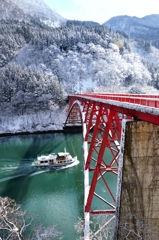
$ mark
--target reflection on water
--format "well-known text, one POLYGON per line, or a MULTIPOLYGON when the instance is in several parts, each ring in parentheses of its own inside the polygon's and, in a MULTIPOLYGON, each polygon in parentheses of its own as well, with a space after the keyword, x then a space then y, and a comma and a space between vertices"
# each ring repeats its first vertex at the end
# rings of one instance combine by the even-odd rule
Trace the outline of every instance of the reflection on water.
POLYGON ((59 231, 63 233, 64 239, 75 240, 77 236, 73 225, 78 221, 78 217, 83 217, 83 161, 82 138, 82 134, 65 134, 61 133, 59 134, 55 133, 53 134, 43 134, 7 137, 0 138, 0 196, 8 196, 16 200, 16 202, 20 203, 27 213, 32 213, 39 216, 42 223, 47 227, 56 224, 59 231), (50 171, 46 169, 39 170, 34 164, 37 154, 46 154, 52 152, 62 152, 65 146, 67 150, 73 157, 77 155, 79 161, 77 165, 59 170, 50 171))

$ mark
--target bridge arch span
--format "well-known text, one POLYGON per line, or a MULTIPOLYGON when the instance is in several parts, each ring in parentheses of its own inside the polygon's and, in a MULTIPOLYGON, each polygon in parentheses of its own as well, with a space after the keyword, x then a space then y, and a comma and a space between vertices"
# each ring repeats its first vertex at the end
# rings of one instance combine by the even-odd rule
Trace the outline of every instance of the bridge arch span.
POLYGON ((116 192, 112 191, 112 184, 109 180, 110 178, 110 174, 113 175, 114 183, 117 182, 118 160, 120 150, 120 146, 119 142, 121 137, 121 121, 123 117, 126 117, 121 113, 119 114, 108 106, 101 102, 95 101, 91 99, 87 98, 80 98, 76 99, 76 95, 75 97, 71 97, 70 102, 68 116, 65 123, 66 126, 76 126, 77 124, 81 124, 83 132, 84 164, 84 169, 85 201, 84 212, 85 210, 85 219, 89 219, 89 214, 114 214, 116 207, 116 192), (100 186, 105 189, 104 193, 100 186))
MULTIPOLYGON (((123 119, 130 120, 146 121, 146 122, 159 125, 159 96, 149 95, 125 94, 106 94, 93 93, 89 94, 70 95, 69 113, 65 124, 80 124, 83 126, 84 160, 85 198, 84 204, 85 220, 85 226, 84 239, 89 239, 89 218, 90 214, 114 214, 116 210, 116 192, 112 192, 112 182, 110 183, 106 177, 112 174, 111 176, 117 176, 118 170, 118 162, 120 150, 120 145, 122 130, 122 125, 121 123, 123 119), (105 153, 108 149, 112 157, 107 157, 105 153), (100 186, 104 189, 100 192, 100 186)), ((123 150, 123 144, 121 147, 121 153, 123 150)))
POLYGON ((64 125, 64 128, 69 127, 73 127, 73 126, 75 127, 82 126, 83 122, 82 116, 82 112, 83 108, 81 102, 77 100, 73 101, 71 101, 69 105, 68 113, 67 118, 64 125))

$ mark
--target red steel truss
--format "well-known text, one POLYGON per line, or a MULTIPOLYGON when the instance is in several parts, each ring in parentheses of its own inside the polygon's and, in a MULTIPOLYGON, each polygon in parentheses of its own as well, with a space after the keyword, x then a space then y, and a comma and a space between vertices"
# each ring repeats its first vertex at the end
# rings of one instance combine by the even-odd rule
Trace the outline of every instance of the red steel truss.
POLYGON ((112 177, 117 176, 118 168, 118 159, 120 150, 121 128, 121 123, 122 119, 131 119, 135 118, 153 123, 154 124, 159 124, 159 96, 150 95, 126 94, 98 94, 93 93, 89 94, 70 95, 69 112, 65 125, 73 125, 80 124, 85 125, 85 131, 83 131, 83 141, 88 143, 88 152, 84 168, 89 171, 89 178, 90 186, 85 204, 85 212, 93 214, 109 214, 115 213, 116 203, 116 192, 113 192, 111 183, 109 179, 112 177))

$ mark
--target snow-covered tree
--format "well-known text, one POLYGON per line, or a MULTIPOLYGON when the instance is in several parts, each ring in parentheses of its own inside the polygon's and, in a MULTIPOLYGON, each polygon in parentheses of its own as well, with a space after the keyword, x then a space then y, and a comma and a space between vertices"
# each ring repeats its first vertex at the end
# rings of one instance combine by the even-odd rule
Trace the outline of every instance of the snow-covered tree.
POLYGON ((52 226, 48 228, 45 228, 41 225, 35 227, 34 224, 35 216, 33 216, 27 217, 27 216, 26 212, 22 210, 20 205, 15 202, 15 200, 11 199, 8 197, 0 197, 0 239, 7 240, 17 239, 21 240, 26 239, 30 240, 34 239, 43 240, 47 239, 48 240, 52 240, 56 238, 58 236, 60 239, 61 234, 57 229, 55 225, 52 226), (29 234, 24 232, 29 226, 33 228, 29 234))

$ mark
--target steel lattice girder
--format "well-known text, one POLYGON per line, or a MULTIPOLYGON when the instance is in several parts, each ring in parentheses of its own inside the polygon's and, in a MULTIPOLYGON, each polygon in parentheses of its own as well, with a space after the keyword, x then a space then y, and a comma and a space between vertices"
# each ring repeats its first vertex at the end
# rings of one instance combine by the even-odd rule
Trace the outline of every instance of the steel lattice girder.
POLYGON ((129 115, 129 119, 133 119, 132 118, 149 122, 150 123, 158 125, 159 121, 159 96, 157 95, 150 95, 130 94, 106 94, 90 93, 92 94, 87 94, 71 95, 70 97, 70 101, 74 102, 72 101, 78 100, 81 102, 89 100, 89 101, 94 102, 98 105, 98 104, 103 103, 106 109, 111 109, 128 117, 129 115))
POLYGON ((78 104, 76 102, 74 103, 70 102, 72 103, 72 106, 69 106, 69 113, 65 123, 65 125, 68 124, 73 124, 71 125, 78 124, 82 124, 82 118, 80 108, 78 104))
MULTIPOLYGON (((109 173, 111 175, 111 179, 115 176, 117 176, 118 164, 118 160, 120 148, 121 130, 121 119, 136 119, 146 121, 158 125, 159 121, 159 97, 154 95, 114 94, 104 94, 92 93, 90 94, 82 94, 70 96, 69 109, 69 114, 73 111, 82 119, 83 127, 83 138, 84 158, 85 168, 84 175, 85 183, 84 181, 85 191, 84 199, 85 205, 85 221, 84 238, 88 240, 89 232, 89 220, 90 214, 114 214, 115 210, 116 200, 115 193, 112 186, 106 177, 109 173), (94 199, 98 199, 98 205, 94 205, 94 199), (110 154, 107 158, 105 152, 109 151, 110 154), (103 190, 99 187, 104 185, 103 190), (78 105, 74 105, 78 102, 78 105)), ((66 123, 67 125, 68 118, 67 117, 66 123)), ((106 225, 110 222, 109 220, 106 225)))
POLYGON ((107 175, 110 174, 117 176, 118 166, 118 159, 120 148, 119 142, 121 137, 121 119, 123 118, 122 114, 119 118, 119 114, 113 110, 107 108, 101 103, 82 98, 78 100, 78 105, 76 99, 76 98, 71 97, 70 108, 69 106, 70 111, 66 123, 70 123, 75 121, 75 120, 79 121, 79 112, 81 109, 84 114, 84 119, 82 119, 86 126, 86 133, 83 140, 88 142, 89 148, 87 160, 85 165, 85 169, 89 169, 90 174, 88 175, 92 176, 90 180, 90 188, 87 201, 85 207, 85 212, 89 212, 92 214, 115 213, 116 197, 116 192, 113 192, 109 182, 107 180, 107 175), (102 203, 102 209, 94 209, 92 202, 95 197, 102 203), (103 185, 106 190, 104 195, 100 191, 100 185, 103 185), (107 158, 105 152, 109 152, 109 156, 111 153, 111 159, 107 158), (83 107, 80 109, 80 105, 83 107))
POLYGON ((92 179, 87 201, 85 208, 85 212, 89 212, 93 214, 110 213, 115 213, 115 208, 116 198, 113 193, 111 188, 106 178, 107 173, 117 174, 118 168, 118 157, 120 148, 118 142, 120 139, 121 128, 120 119, 117 113, 111 110, 105 109, 101 103, 98 107, 94 102, 90 107, 91 111, 90 114, 86 114, 85 122, 87 123, 87 131, 85 137, 85 141, 87 140, 90 145, 87 160, 85 165, 85 169, 89 169, 89 171, 93 173, 92 179), (99 199, 106 204, 105 209, 95 210, 97 209, 92 209, 92 203, 95 196, 99 199), (98 191, 98 184, 97 186, 98 181, 103 181, 104 185, 107 190, 105 196, 99 194, 95 192, 98 191), (105 150, 109 150, 112 156, 111 160, 105 159, 105 150), (107 198, 109 194, 111 197, 111 203, 107 198))

